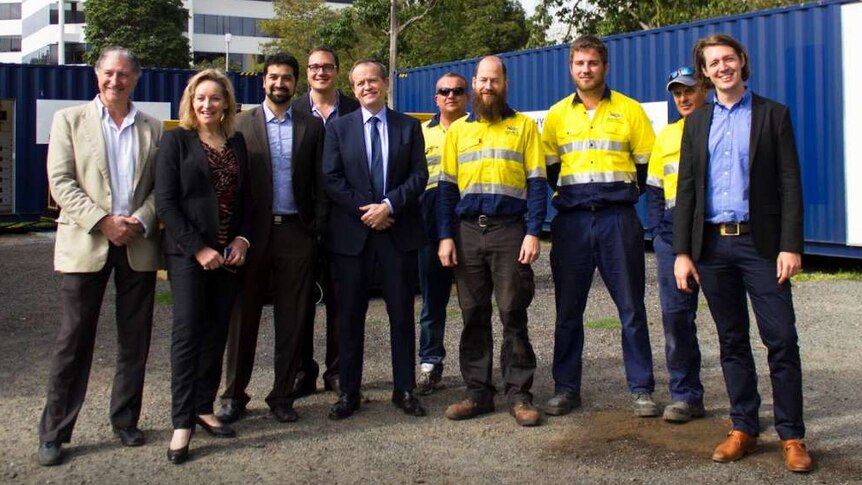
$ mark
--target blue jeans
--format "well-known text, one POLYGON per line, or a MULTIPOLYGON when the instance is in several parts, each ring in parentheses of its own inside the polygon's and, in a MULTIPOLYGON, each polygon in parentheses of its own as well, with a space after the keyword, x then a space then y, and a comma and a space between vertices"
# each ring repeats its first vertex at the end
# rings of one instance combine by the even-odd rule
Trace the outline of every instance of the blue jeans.
POLYGON ((419 351, 420 363, 441 364, 445 357, 444 336, 447 310, 453 279, 453 269, 443 267, 437 255, 438 245, 434 242, 419 249, 419 275, 420 287, 423 301, 420 316, 420 341, 419 351))
POLYGON ((675 256, 671 245, 660 236, 656 236, 653 240, 654 249, 657 261, 657 277, 659 286, 665 342, 666 363, 669 375, 669 389, 673 401, 682 401, 694 404, 702 404, 704 391, 700 378, 701 356, 699 348, 695 321, 699 290, 696 286, 692 294, 685 293, 677 289, 674 273, 675 256))
POLYGON ((622 325, 622 348, 628 388, 632 392, 652 392, 654 388, 653 365, 644 301, 645 273, 643 228, 632 206, 611 206, 594 211, 584 210, 558 213, 552 223, 552 247, 550 258, 554 282, 557 314, 553 366, 553 375, 556 392, 580 393, 584 339, 583 316, 595 269, 598 269, 617 308, 622 325))
POLYGON ((776 275, 776 260, 762 258, 754 247, 750 234, 732 237, 720 236, 715 226, 707 226, 704 233, 704 245, 702 255, 696 266, 700 276, 701 285, 717 328, 720 346, 720 359, 731 407, 730 412, 733 428, 755 436, 759 435, 760 427, 758 412, 761 401, 758 391, 756 370, 750 343, 750 324, 746 294, 751 300, 761 340, 766 347, 773 397, 774 427, 782 440, 804 437, 801 365, 790 281, 778 285, 776 275))

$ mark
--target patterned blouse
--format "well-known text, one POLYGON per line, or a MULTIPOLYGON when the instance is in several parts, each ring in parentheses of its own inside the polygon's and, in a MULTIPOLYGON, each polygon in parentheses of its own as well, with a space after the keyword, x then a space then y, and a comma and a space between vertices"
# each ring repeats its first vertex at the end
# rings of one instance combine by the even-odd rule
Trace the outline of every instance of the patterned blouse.
POLYGON ((219 225, 217 237, 217 242, 221 247, 227 244, 228 232, 235 206, 236 194, 239 178, 239 165, 235 153, 227 143, 220 149, 214 148, 201 141, 203 147, 207 156, 212 180, 217 197, 218 205, 219 225))

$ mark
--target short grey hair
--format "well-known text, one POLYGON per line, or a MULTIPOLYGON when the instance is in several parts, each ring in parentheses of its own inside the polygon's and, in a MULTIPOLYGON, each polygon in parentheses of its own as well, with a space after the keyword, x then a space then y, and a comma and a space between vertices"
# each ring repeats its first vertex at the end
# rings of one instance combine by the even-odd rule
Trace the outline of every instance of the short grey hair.
POLYGON ((102 49, 98 59, 95 64, 95 71, 100 71, 103 60, 112 54, 116 54, 127 59, 130 63, 137 77, 141 74, 141 68, 140 63, 136 55, 129 49, 119 46, 109 46, 102 49))
POLYGON ((371 64, 377 66, 379 73, 380 78, 385 81, 388 80, 388 71, 386 67, 382 62, 376 59, 368 58, 364 58, 358 60, 354 62, 350 70, 349 79, 351 86, 353 85, 353 80, 352 76, 354 69, 360 65, 367 64, 371 64))

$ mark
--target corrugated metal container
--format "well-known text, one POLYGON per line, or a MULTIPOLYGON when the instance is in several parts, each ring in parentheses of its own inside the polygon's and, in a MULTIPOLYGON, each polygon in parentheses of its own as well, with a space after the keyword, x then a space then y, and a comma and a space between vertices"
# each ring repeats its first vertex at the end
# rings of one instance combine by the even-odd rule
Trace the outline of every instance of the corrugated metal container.
MULTIPOLYGON (((862 257, 862 248, 847 248, 847 213, 845 189, 842 41, 841 7, 858 2, 851 0, 835 0, 811 3, 639 32, 607 37, 610 71, 606 81, 610 87, 643 102, 668 101, 668 120, 679 117, 665 89, 667 73, 680 66, 692 64, 691 51, 696 40, 712 33, 729 33, 746 45, 751 59, 752 75, 748 84, 752 90, 789 106, 802 162, 805 203, 805 236, 807 252, 862 257)), ((547 110, 553 103, 575 90, 568 69, 568 44, 502 54, 509 74, 509 102, 518 111, 547 110)), ((396 107, 402 111, 430 112, 435 110, 432 97, 436 80, 445 72, 452 71, 471 77, 477 60, 473 59, 399 71, 395 85, 396 107)))
MULTIPOLYGON (((46 166, 47 144, 37 142, 37 100, 92 100, 98 92, 93 68, 86 66, 60 66, 0 64, 0 96, 6 121, 0 115, 0 138, 9 132, 14 145, 14 153, 0 149, 0 159, 3 169, 0 173, 0 189, 14 181, 14 201, 9 195, 9 191, 0 191, 0 219, 32 219, 43 213, 48 201, 46 166)), ((134 92, 133 100, 140 102, 157 102, 170 103, 170 117, 177 118, 179 101, 187 81, 197 71, 174 69, 145 69, 134 92)), ((228 74, 235 86, 238 103, 258 104, 264 98, 261 75, 242 75, 232 72, 228 74)))

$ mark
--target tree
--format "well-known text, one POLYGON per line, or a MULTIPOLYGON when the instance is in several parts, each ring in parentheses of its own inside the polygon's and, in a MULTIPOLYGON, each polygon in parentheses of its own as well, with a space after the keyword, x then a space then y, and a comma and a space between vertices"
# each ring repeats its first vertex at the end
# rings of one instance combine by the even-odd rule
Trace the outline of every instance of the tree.
POLYGON ((288 52, 301 59, 313 48, 323 44, 322 32, 324 27, 337 19, 338 14, 327 6, 324 0, 274 0, 273 4, 275 12, 274 18, 270 20, 264 20, 259 23, 262 32, 275 39, 263 46, 264 53, 288 52))
POLYGON ((537 5, 534 17, 532 37, 541 40, 541 32, 546 32, 554 19, 566 29, 559 41, 570 42, 576 35, 589 34, 603 36, 641 30, 758 10, 799 3, 812 0, 650 0, 646 1, 634 0, 543 0, 537 5))
POLYGON ((188 68, 191 60, 188 38, 184 34, 188 21, 188 10, 183 7, 181 0, 87 0, 84 6, 86 23, 84 31, 86 41, 92 46, 92 50, 85 54, 85 60, 93 66, 97 60, 103 47, 116 45, 130 49, 137 55, 143 67, 165 67, 188 68))

